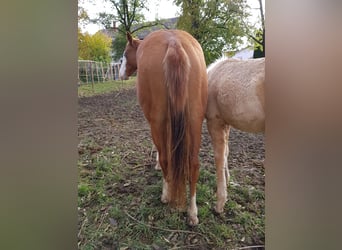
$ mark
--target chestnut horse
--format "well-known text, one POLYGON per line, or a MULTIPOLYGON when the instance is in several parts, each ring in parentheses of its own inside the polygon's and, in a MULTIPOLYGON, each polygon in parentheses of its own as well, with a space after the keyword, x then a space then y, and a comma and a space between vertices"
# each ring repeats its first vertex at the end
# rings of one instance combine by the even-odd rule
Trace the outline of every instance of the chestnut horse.
POLYGON ((242 131, 255 133, 260 132, 264 132, 265 126, 265 100, 264 91, 265 69, 265 63, 264 58, 261 59, 240 60, 236 59, 224 59, 214 63, 208 67, 208 101, 206 115, 208 130, 213 144, 217 178, 217 203, 215 208, 216 212, 221 213, 227 200, 227 182, 229 185, 228 155, 229 151, 228 142, 230 126, 242 131))
POLYGON ((182 210, 186 208, 186 186, 189 182, 190 190, 190 201, 188 209, 188 224, 193 225, 198 224, 196 197, 196 185, 199 175, 199 151, 201 140, 201 133, 207 102, 207 79, 206 66, 202 49, 198 42, 188 33, 178 30, 161 30, 150 33, 143 41, 134 39, 127 32, 127 43, 120 72, 121 79, 126 79, 137 70, 137 90, 138 100, 151 129, 152 139, 157 149, 163 176, 163 186, 161 199, 162 203, 168 203, 173 207, 182 210))

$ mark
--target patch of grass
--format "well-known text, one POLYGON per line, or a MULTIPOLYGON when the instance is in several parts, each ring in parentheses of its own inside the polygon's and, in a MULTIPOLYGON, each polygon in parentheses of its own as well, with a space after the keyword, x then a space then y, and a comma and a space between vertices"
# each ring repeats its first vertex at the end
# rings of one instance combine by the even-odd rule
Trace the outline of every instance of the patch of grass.
MULTIPOLYGON (((191 245, 195 242, 202 248, 220 248, 231 249, 242 244, 240 240, 244 239, 244 243, 253 244, 260 243, 252 240, 256 237, 263 237, 264 229, 263 218, 256 218, 255 213, 246 209, 241 204, 255 201, 263 198, 262 192, 255 190, 251 191, 246 187, 235 186, 228 188, 229 198, 225 208, 226 214, 218 216, 213 213, 213 206, 216 202, 215 193, 216 184, 215 175, 206 170, 202 171, 200 179, 197 185, 197 201, 200 223, 198 227, 191 228, 186 223, 186 213, 173 211, 166 205, 161 203, 160 199, 162 182, 161 172, 151 169, 142 176, 140 171, 133 170, 128 166, 122 165, 121 157, 107 148, 104 148, 91 157, 93 166, 88 175, 81 175, 78 188, 79 196, 79 207, 85 209, 86 213, 80 216, 80 221, 85 222, 81 232, 84 240, 79 249, 96 249, 103 248, 105 243, 101 240, 104 236, 109 242, 115 242, 117 248, 150 249, 151 245, 163 248, 191 245), (151 177, 156 178, 156 182, 145 186, 141 184, 136 191, 135 181, 141 182, 151 177), (127 213, 133 216, 135 220, 130 218, 127 213), (194 233, 186 233, 182 231, 188 231, 194 233)), ((79 168, 83 168, 83 164, 79 164, 79 168)))
POLYGON ((204 185, 200 183, 198 184, 197 185, 197 189, 196 196, 197 194, 196 200, 197 198, 197 204, 200 205, 206 204, 213 201, 213 197, 215 196, 214 189, 212 188, 208 185, 204 185))
POLYGON ((90 193, 91 190, 89 186, 87 185, 89 184, 81 183, 78 186, 78 195, 81 197, 85 196, 90 193))
POLYGON ((205 204, 203 205, 198 207, 198 216, 203 219, 201 220, 207 219, 211 219, 213 215, 213 212, 210 207, 209 204, 205 204))
POLYGON ((120 207, 117 205, 113 206, 109 211, 109 216, 113 217, 114 219, 119 220, 123 218, 124 216, 124 214, 120 207))
POLYGON ((78 96, 81 97, 87 97, 101 94, 108 93, 122 89, 127 88, 134 86, 136 81, 136 77, 132 77, 128 80, 124 81, 119 80, 115 81, 111 81, 100 83, 102 82, 95 83, 92 85, 91 83, 85 84, 81 84, 78 88, 78 96))
MULTIPOLYGON (((248 186, 233 185, 228 187, 228 198, 223 215, 217 215, 212 211, 216 201, 216 175, 205 169, 201 169, 201 174, 197 186, 197 194, 198 216, 201 223, 196 227, 189 227, 186 221, 187 217, 186 213, 174 211, 160 201, 162 186, 162 176, 161 171, 157 171, 152 168, 147 170, 126 164, 119 151, 114 151, 109 148, 104 148, 89 157, 80 157, 79 168, 88 170, 80 176, 78 188, 79 196, 79 207, 83 212, 80 216, 80 224, 84 224, 80 229, 80 249, 100 249, 105 247, 108 241, 113 249, 127 248, 132 249, 151 249, 151 245, 164 249, 181 246, 196 245, 200 249, 231 249, 241 246, 263 244, 264 234, 264 206, 262 202, 265 194, 261 191, 248 186), (82 159, 91 160, 91 168, 82 163, 82 159), (144 184, 145 180, 150 180, 150 184, 144 184)), ((94 144, 91 140, 87 142, 94 144)))
MULTIPOLYGON (((144 170, 125 165, 118 153, 105 148, 91 157, 93 166, 88 175, 82 175, 79 184, 79 207, 85 209, 85 213, 80 216, 80 224, 84 223, 81 233, 81 242, 80 249, 100 249, 105 247, 107 241, 115 245, 114 249, 124 248, 135 249, 151 249, 151 245, 166 249, 179 246, 198 245, 198 249, 211 249, 216 248, 232 249, 239 246, 263 244, 260 240, 264 238, 264 208, 257 203, 264 195, 258 190, 250 190, 244 186, 234 186, 228 188, 229 199, 225 207, 225 214, 217 215, 212 211, 216 201, 216 176, 208 171, 203 170, 197 186, 197 201, 200 224, 196 227, 189 227, 186 221, 187 217, 186 213, 174 211, 160 201, 162 183, 161 172, 153 169, 144 170), (142 184, 149 178, 155 179, 156 183, 142 184), (254 204, 253 210, 244 205, 249 203, 254 204), (259 216, 253 211, 260 211, 259 216), (127 213, 135 219, 130 218, 127 213)), ((78 168, 83 168, 81 163, 78 168)))

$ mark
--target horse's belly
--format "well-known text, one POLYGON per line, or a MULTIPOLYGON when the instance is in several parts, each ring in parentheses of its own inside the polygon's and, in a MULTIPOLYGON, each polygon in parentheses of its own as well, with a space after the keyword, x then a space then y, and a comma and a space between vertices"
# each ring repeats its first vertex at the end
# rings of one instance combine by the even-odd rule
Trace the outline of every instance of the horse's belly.
POLYGON ((253 116, 240 116, 242 117, 238 117, 230 122, 232 127, 233 127, 242 131, 249 132, 253 133, 264 132, 265 126, 265 121, 263 117, 257 116, 251 117, 253 116))
POLYGON ((223 105, 222 102, 220 106, 221 108, 220 112, 222 116, 226 123, 241 131, 257 133, 258 132, 263 132, 265 127, 265 113, 263 107, 257 99, 251 98, 248 100, 237 100, 237 102, 223 105))

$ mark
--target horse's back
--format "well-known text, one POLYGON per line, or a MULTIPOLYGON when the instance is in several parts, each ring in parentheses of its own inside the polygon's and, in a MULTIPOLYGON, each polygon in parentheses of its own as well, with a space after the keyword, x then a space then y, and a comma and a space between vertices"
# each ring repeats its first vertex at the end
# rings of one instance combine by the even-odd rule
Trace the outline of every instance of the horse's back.
POLYGON ((208 104, 206 116, 210 119, 218 117, 228 124, 240 130, 248 132, 263 132, 265 124, 265 104, 264 91, 265 69, 265 64, 264 59, 241 60, 237 59, 227 59, 219 62, 208 70, 208 104))

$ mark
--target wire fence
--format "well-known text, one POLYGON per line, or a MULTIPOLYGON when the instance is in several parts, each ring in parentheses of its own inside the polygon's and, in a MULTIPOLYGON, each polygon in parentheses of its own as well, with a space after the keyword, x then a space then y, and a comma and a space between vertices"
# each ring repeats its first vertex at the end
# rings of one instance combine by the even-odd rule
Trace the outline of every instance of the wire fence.
POLYGON ((107 64, 105 63, 87 60, 78 60, 78 84, 84 84, 102 82, 110 81, 119 79, 119 75, 120 63, 111 63, 107 64))

